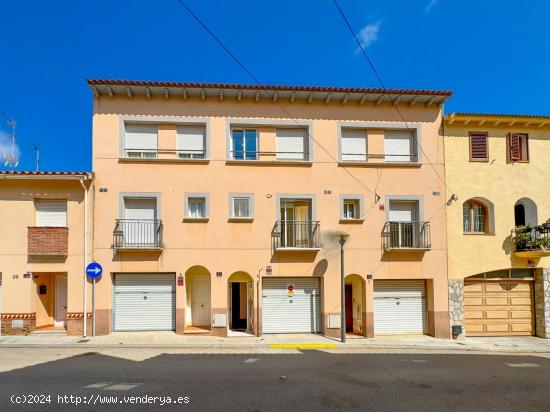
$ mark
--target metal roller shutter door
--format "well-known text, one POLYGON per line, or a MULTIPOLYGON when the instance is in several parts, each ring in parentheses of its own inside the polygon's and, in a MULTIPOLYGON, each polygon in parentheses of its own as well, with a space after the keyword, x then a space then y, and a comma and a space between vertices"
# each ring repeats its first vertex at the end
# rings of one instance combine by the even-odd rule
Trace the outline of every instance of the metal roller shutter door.
POLYGON ((400 281, 374 281, 374 334, 382 334, 401 333, 422 334, 427 332, 427 323, 425 293, 425 286, 424 281, 420 280, 400 281))
POLYGON ((320 284, 319 279, 313 278, 263 278, 263 305, 262 309, 263 317, 263 333, 316 333, 320 332, 320 320, 321 316, 320 303, 320 284), (294 285, 294 296, 289 297, 287 289, 289 284, 294 285))
POLYGON ((175 330, 175 275, 171 274, 148 273, 146 274, 116 274, 114 279, 113 326, 114 331, 152 331, 175 330))

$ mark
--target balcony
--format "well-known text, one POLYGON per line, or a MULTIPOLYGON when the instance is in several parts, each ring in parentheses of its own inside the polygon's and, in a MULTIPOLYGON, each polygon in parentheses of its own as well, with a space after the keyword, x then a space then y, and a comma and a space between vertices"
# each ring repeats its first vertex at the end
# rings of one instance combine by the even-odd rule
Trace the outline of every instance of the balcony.
POLYGON ((533 227, 529 226, 522 226, 514 228, 512 231, 511 239, 514 246, 514 256, 522 258, 538 258, 548 256, 550 256, 550 225, 546 224, 533 227))
POLYGON ((390 221, 385 223, 382 233, 382 246, 384 251, 427 251, 431 249, 431 238, 430 223, 417 221, 415 222, 400 222, 390 221))
POLYGON ((320 250, 319 233, 320 229, 320 225, 319 221, 307 221, 285 220, 280 220, 275 223, 271 233, 272 241, 272 249, 274 252, 279 251, 316 251, 320 250))
POLYGON ((115 250, 134 251, 162 251, 162 221, 158 220, 118 219, 113 233, 113 247, 115 250))
POLYGON ((28 227, 28 256, 68 256, 68 227, 28 227))

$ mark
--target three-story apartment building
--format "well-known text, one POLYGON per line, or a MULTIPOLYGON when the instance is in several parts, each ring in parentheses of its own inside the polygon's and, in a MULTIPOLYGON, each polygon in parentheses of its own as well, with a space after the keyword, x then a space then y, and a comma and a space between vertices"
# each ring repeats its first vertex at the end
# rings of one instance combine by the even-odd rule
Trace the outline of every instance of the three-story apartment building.
POLYGON ((452 93, 443 91, 399 90, 89 80, 94 96, 93 133, 94 209, 93 259, 102 264, 105 272, 97 284, 96 323, 98 335, 115 331, 156 330, 222 335, 319 332, 332 337, 340 335, 340 241, 345 239, 345 311, 347 332, 365 336, 388 333, 424 333, 439 337, 449 337, 446 227, 445 220, 444 151, 441 127, 443 103, 452 93))
POLYGON ((447 186, 457 196, 448 208, 449 291, 451 324, 469 336, 533 335, 550 339, 550 203, 546 183, 550 177, 548 166, 550 116, 500 115, 455 113, 445 116, 445 157, 447 186))

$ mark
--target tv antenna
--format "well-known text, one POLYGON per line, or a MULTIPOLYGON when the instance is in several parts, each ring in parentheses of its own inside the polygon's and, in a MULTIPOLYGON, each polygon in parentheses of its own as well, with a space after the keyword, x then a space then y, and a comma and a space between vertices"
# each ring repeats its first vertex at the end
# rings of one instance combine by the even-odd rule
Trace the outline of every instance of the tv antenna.
POLYGON ((39 144, 31 142, 31 146, 32 146, 35 153, 36 165, 36 169, 37 173, 39 171, 40 155, 40 148, 39 144))
POLYGON ((4 166, 9 167, 15 168, 18 164, 18 159, 16 155, 16 122, 10 118, 4 113, 0 111, 0 114, 5 120, 8 125, 12 128, 11 139, 11 153, 1 153, 4 159, 4 166))

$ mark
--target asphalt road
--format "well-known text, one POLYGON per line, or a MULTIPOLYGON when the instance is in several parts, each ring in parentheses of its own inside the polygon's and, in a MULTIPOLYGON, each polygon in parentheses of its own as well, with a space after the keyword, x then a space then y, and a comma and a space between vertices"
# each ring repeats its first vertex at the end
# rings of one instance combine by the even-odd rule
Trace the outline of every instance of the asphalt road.
MULTIPOLYGON (((550 411, 550 359, 536 356, 483 355, 469 354, 416 354, 330 353, 314 350, 305 350, 300 353, 271 354, 267 353, 243 354, 151 354, 136 360, 95 352, 81 353, 0 373, 0 410, 75 410, 112 411, 141 410, 294 411, 354 410, 429 411, 457 410, 462 411, 550 411), (180 404, 162 404, 169 397, 180 404), (44 403, 19 403, 30 399, 44 403), (136 403, 123 403, 133 396, 136 403), (117 403, 103 404, 107 399, 117 403)), ((1 349, 0 362, 10 356, 9 349, 1 349)), ((27 349, 29 357, 43 349, 27 349)), ((24 361, 25 353, 16 354, 24 361)))

